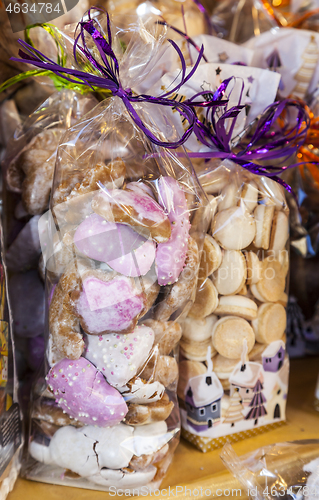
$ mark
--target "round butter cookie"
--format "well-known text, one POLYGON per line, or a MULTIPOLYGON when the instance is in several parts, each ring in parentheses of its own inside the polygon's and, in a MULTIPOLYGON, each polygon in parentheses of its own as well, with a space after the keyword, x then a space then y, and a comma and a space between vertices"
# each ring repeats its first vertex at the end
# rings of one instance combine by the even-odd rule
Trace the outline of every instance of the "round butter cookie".
POLYGON ((269 248, 270 240, 270 235, 275 208, 274 205, 267 205, 259 204, 254 211, 254 215, 256 224, 256 234, 254 240, 254 244, 256 248, 261 248, 266 250, 269 248))
POLYGON ((216 289, 213 283, 209 277, 201 284, 197 290, 195 300, 188 314, 191 318, 195 318, 199 319, 211 315, 215 310, 218 304, 218 294, 216 289))
POLYGON ((227 315, 238 316, 248 320, 254 320, 257 316, 257 312, 258 308, 256 303, 252 300, 244 296, 238 295, 228 295, 226 296, 221 296, 219 299, 219 304, 215 310, 215 314, 219 316, 223 316, 227 315))
POLYGON ((255 333, 256 341, 262 344, 270 344, 270 343, 281 339, 284 333, 286 326, 286 313, 285 309, 281 304, 265 303, 260 306, 258 310, 258 315, 256 319, 252 321, 253 328, 255 333))
POLYGON ((247 343, 248 354, 252 349, 255 342, 255 337, 253 329, 245 319, 233 316, 225 316, 215 323, 213 331, 213 345, 217 352, 227 358, 236 359, 240 358, 242 354, 244 343, 245 339, 247 343))
POLYGON ((255 290, 257 291, 258 295, 262 297, 262 302, 278 302, 282 296, 285 289, 285 277, 284 272, 280 263, 276 260, 271 257, 268 257, 262 261, 261 268, 261 275, 260 279, 257 284, 251 286, 251 290, 254 295, 259 300, 256 294, 255 290))
POLYGON ((224 295, 235 295, 242 289, 245 283, 247 275, 247 269, 245 257, 242 252, 234 250, 226 250, 223 254, 222 261, 218 269, 213 276, 213 282, 219 294, 224 295))
POLYGON ((254 239, 256 232, 256 225, 253 216, 242 206, 235 206, 217 213, 214 219, 213 226, 213 235, 223 248, 230 250, 240 250, 246 248, 254 239))

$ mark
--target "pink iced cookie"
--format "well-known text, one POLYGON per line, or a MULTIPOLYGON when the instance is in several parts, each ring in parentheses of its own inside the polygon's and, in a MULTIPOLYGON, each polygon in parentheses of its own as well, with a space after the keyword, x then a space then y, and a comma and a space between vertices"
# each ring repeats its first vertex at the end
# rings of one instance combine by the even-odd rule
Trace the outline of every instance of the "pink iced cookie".
POLYGON ((144 326, 137 326, 133 332, 128 334, 118 334, 114 333, 97 336, 88 335, 86 338, 87 348, 83 355, 94 364, 103 374, 111 385, 115 387, 123 387, 131 379, 136 375, 139 369, 145 362, 153 345, 154 339, 154 333, 151 328, 144 326))
POLYGON ((56 364, 49 372, 46 379, 51 390, 56 398, 56 403, 70 416, 88 425, 96 425, 100 427, 112 426, 117 424, 123 420, 128 410, 125 401, 119 392, 108 384, 101 372, 85 358, 82 357, 75 361, 71 361, 65 358, 56 364))
POLYGON ((137 277, 145 274, 150 270, 155 258, 155 245, 153 241, 148 241, 128 226, 123 224, 117 224, 107 221, 97 214, 92 214, 83 221, 78 227, 74 235, 74 242, 79 251, 90 258, 106 263, 118 272, 127 276, 137 277))
POLYGON ((81 325, 85 332, 94 335, 103 334, 111 332, 122 332, 120 333, 132 332, 142 311, 146 303, 146 299, 143 293, 139 294, 132 279, 122 276, 118 276, 108 281, 104 281, 92 275, 83 280, 83 289, 79 292, 77 291, 71 294, 71 298, 74 304, 75 313, 80 317, 81 325))
POLYGON ((170 237, 171 231, 170 222, 162 207, 150 196, 139 189, 134 191, 127 189, 114 189, 109 191, 101 189, 95 196, 92 202, 92 207, 93 211, 108 221, 118 223, 129 225, 138 233, 148 238, 150 237, 158 243, 167 241, 170 237))
POLYGON ((150 187, 142 182, 132 182, 126 185, 126 189, 132 191, 142 194, 147 194, 153 198, 154 198, 154 194, 151 188, 152 187, 150 187))
POLYGON ((168 217, 171 223, 171 238, 165 243, 160 243, 157 248, 155 258, 158 283, 163 286, 176 282, 185 264, 186 256, 188 248, 188 242, 190 225, 186 197, 178 181, 171 177, 161 177, 158 182, 159 202, 168 214, 168 217))

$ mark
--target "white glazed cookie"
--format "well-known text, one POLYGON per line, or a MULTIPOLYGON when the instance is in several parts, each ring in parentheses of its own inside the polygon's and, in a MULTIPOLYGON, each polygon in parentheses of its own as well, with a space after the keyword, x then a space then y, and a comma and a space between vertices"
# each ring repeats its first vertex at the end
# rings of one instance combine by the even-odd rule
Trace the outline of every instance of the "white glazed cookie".
POLYGON ((224 250, 222 261, 218 269, 213 276, 213 282, 219 294, 224 295, 232 295, 236 294, 241 290, 245 283, 247 275, 247 269, 245 257, 242 252, 234 250, 224 250))
POLYGON ((256 232, 256 226, 254 218, 244 206, 235 206, 217 213, 214 219, 213 230, 213 235, 223 248, 230 250, 240 250, 246 248, 254 239, 256 232))
POLYGON ((102 335, 86 335, 87 348, 84 355, 89 360, 101 371, 111 385, 115 387, 122 387, 131 379, 135 376, 139 369, 145 362, 151 350, 154 340, 154 333, 151 328, 144 326, 137 326, 131 334, 120 334, 114 333, 102 335))

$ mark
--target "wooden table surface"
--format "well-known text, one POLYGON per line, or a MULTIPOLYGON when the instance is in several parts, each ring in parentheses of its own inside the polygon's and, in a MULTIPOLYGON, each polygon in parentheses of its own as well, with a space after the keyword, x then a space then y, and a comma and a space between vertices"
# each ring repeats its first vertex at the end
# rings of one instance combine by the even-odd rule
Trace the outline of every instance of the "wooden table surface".
MULTIPOLYGON (((319 356, 305 359, 292 360, 291 365, 287 413, 287 423, 279 428, 234 444, 234 449, 239 456, 262 446, 278 442, 306 439, 319 439, 319 413, 315 411, 313 406, 315 385, 319 368, 319 356)), ((187 486, 192 492, 197 486, 215 491, 219 488, 239 487, 238 483, 226 470, 219 456, 221 450, 215 450, 205 454, 197 450, 193 446, 182 440, 175 453, 172 464, 167 475, 162 482, 161 489, 177 486, 187 486)), ((43 484, 19 478, 13 490, 9 495, 8 500, 59 500, 64 497, 70 500, 100 500, 111 497, 108 493, 69 487, 43 484)), ((180 495, 176 494, 174 498, 185 498, 184 490, 180 495)), ((146 500, 155 497, 153 495, 140 497, 146 500)), ((187 498, 202 498, 187 494, 187 498)), ((213 494, 204 498, 212 498, 217 495, 213 494)))

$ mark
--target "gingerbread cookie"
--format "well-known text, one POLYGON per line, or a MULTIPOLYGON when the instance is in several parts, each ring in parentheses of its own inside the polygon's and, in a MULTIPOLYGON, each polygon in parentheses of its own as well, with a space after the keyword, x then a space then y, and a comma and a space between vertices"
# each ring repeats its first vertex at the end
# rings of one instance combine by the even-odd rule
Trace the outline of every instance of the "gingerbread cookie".
POLYGON ((133 404, 128 404, 128 411, 125 418, 125 424, 130 425, 137 426, 149 424, 166 420, 171 413, 174 407, 174 403, 170 401, 168 396, 165 392, 162 399, 156 402, 145 405, 133 404))
POLYGON ((188 243, 188 250, 184 268, 178 280, 168 291, 162 302, 157 305, 155 312, 155 319, 162 321, 167 321, 171 316, 175 312, 190 300, 196 284, 199 262, 199 254, 196 241, 190 236, 188 243))
POLYGON ((151 197, 147 193, 143 194, 135 191, 114 189, 110 190, 105 190, 101 187, 100 191, 94 197, 92 203, 92 208, 94 212, 103 217, 106 221, 130 225, 134 230, 148 239, 150 237, 158 243, 163 243, 169 240, 171 236, 171 227, 170 222, 162 207, 151 197))
POLYGON ((159 243, 156 250, 156 271, 159 285, 164 286, 170 284, 175 283, 178 279, 184 266, 187 253, 190 224, 189 219, 189 212, 187 206, 186 197, 180 185, 174 178, 168 177, 161 177, 157 183, 159 202, 167 214, 171 225, 171 235, 168 241, 163 243, 159 243))
POLYGON ((70 306, 70 298, 69 293, 78 287, 78 275, 74 265, 70 265, 55 288, 53 294, 49 309, 49 329, 54 347, 63 356, 73 359, 78 359, 81 355, 85 347, 81 332, 79 319, 69 310, 70 306))
POLYGON ((122 334, 110 333, 103 335, 86 335, 86 349, 84 353, 85 358, 92 362, 103 374, 108 382, 114 387, 122 387, 131 379, 135 376, 148 357, 154 341, 154 333, 151 328, 144 326, 136 326, 132 333, 122 334))
POLYGON ((135 327, 139 318, 143 315, 146 307, 146 295, 137 288, 133 279, 110 272, 95 270, 89 270, 82 275, 81 290, 72 292, 70 296, 74 314, 80 318, 81 325, 84 331, 89 334, 97 335, 115 332, 122 333, 130 333, 135 327))
POLYGON ((127 412, 127 407, 121 394, 115 389, 109 385, 102 374, 85 358, 82 357, 75 361, 64 359, 55 365, 49 372, 46 378, 49 387, 55 396, 57 404, 70 416, 88 425, 97 425, 100 427, 106 427, 118 424, 123 420, 127 412))
POLYGON ((182 335, 182 329, 180 323, 170 321, 166 322, 159 321, 151 319, 142 320, 141 326, 149 326, 153 330, 155 337, 154 344, 158 344, 159 353, 163 355, 168 355, 175 347, 178 343, 182 335))

